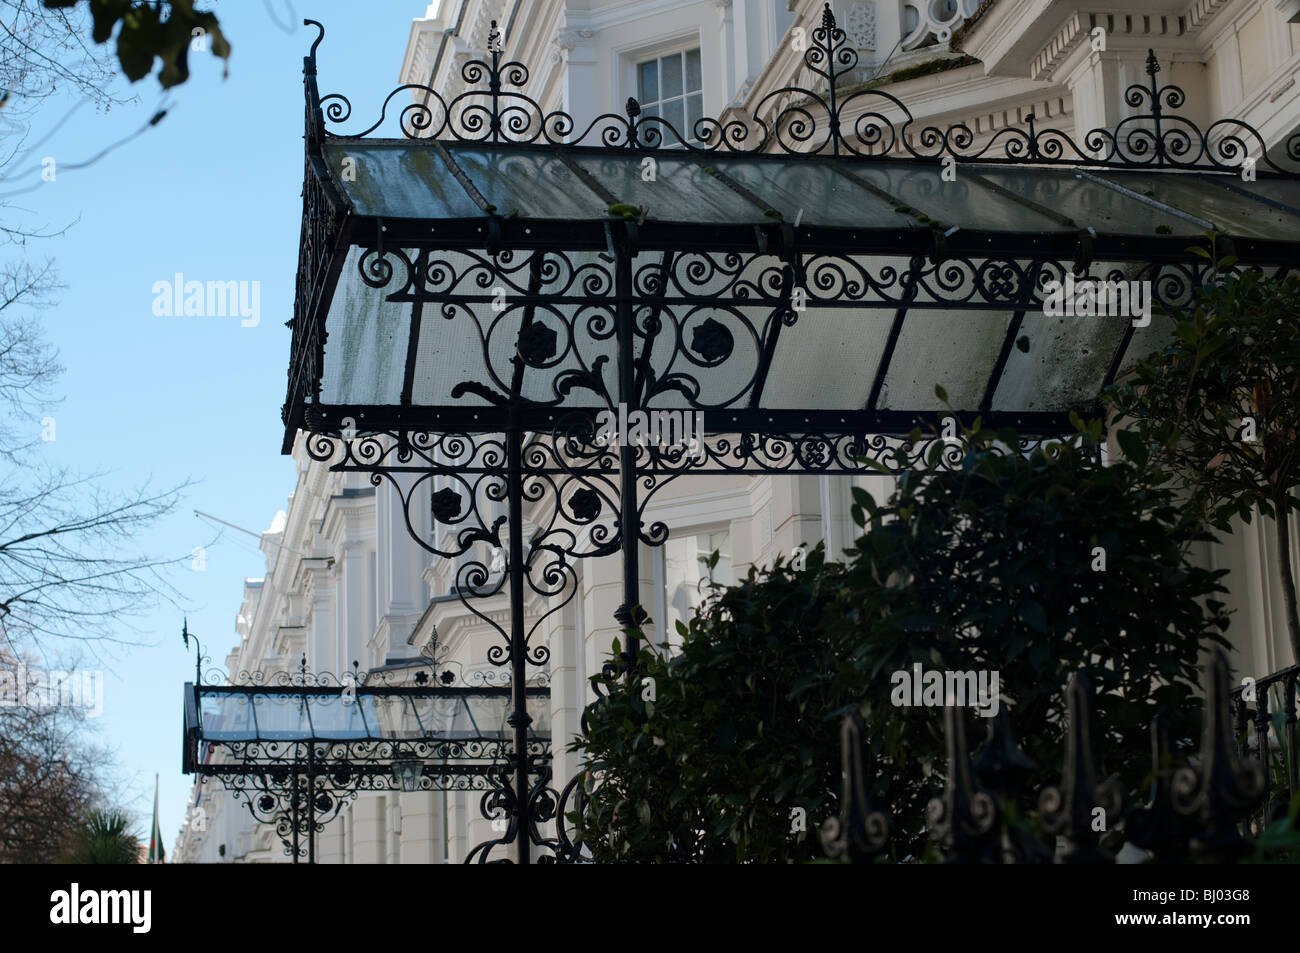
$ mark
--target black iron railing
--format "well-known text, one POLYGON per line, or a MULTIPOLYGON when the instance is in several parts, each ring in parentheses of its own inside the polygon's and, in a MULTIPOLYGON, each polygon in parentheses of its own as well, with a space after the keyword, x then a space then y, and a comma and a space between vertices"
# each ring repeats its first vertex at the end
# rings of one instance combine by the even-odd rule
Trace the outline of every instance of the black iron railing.
MULTIPOLYGON (((973 760, 960 708, 945 708, 948 763, 944 795, 929 804, 927 823, 948 863, 1042 863, 1103 864, 1115 862, 1115 855, 1103 845, 1104 831, 1121 830, 1126 842, 1146 851, 1151 862, 1237 862, 1253 853, 1260 807, 1271 819, 1264 763, 1243 753, 1234 730, 1227 655, 1217 650, 1207 670, 1205 707, 1200 751, 1183 766, 1175 766, 1167 719, 1161 714, 1152 722, 1153 783, 1148 801, 1125 808, 1120 788, 1112 780, 1097 781, 1091 738, 1092 689, 1085 675, 1074 675, 1069 683, 1066 749, 1060 784, 1041 790, 1036 800, 1046 838, 1013 821, 1011 808, 1025 800, 1028 760, 1013 739, 1005 708, 994 720, 988 741, 973 760), (1097 816, 1109 819, 1099 829, 1097 816)), ((884 807, 871 803, 871 755, 856 714, 843 722, 843 786, 839 814, 822 825, 822 840, 829 857, 852 862, 873 862, 888 855, 892 822, 884 807)), ((1296 668, 1269 677, 1295 688, 1296 668)))
POLYGON ((1259 811, 1251 819, 1251 828, 1258 830, 1287 809, 1300 788, 1300 774, 1297 770, 1297 682, 1300 678, 1300 665, 1295 665, 1260 678, 1247 678, 1231 692, 1234 727, 1240 754, 1244 757, 1253 757, 1263 771, 1265 790, 1259 811))

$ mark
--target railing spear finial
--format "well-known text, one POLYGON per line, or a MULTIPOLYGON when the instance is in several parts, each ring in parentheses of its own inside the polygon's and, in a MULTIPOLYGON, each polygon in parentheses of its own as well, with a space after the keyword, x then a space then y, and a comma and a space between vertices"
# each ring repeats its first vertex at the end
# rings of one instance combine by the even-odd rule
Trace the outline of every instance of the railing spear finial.
POLYGON ((1113 856, 1099 846, 1102 832, 1109 831, 1120 818, 1122 807, 1122 793, 1117 784, 1110 781, 1097 783, 1090 727, 1093 692, 1091 681, 1085 673, 1077 672, 1070 677, 1067 687, 1067 725, 1065 757, 1060 785, 1047 788, 1040 794, 1039 805, 1045 828, 1051 833, 1063 836, 1068 845, 1059 862, 1073 864, 1113 863, 1113 856))
POLYGON ((1235 819, 1258 806, 1266 791, 1265 770, 1257 761, 1238 757, 1229 712, 1230 683, 1228 659, 1223 650, 1216 647, 1206 671, 1205 698, 1200 756, 1195 765, 1182 768, 1175 773, 1172 786, 1175 809, 1198 825, 1190 846, 1199 859, 1214 862, 1234 862, 1250 851, 1250 845, 1238 829, 1235 819))

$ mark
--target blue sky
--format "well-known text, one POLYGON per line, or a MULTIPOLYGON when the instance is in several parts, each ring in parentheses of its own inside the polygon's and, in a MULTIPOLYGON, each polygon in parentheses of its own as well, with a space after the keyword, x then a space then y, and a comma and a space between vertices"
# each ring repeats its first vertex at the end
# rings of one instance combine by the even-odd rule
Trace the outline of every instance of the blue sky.
MULTIPOLYGON (((321 93, 344 92, 354 102, 353 122, 374 114, 397 80, 412 18, 425 15, 423 0, 243 0, 212 5, 233 48, 227 79, 211 54, 191 54, 191 79, 165 94, 151 77, 132 87, 140 102, 99 115, 85 107, 41 150, 61 165, 81 162, 140 127, 166 101, 171 109, 159 124, 87 169, 67 171, 17 200, 38 221, 61 225, 77 220, 67 234, 33 251, 53 255, 67 288, 42 319, 66 369, 55 411, 56 439, 41 448, 52 462, 111 473, 102 483, 124 489, 148 481, 159 487, 195 480, 176 512, 141 541, 154 554, 177 556, 206 545, 204 571, 185 565, 171 576, 182 604, 155 606, 110 634, 148 644, 110 651, 99 736, 117 751, 118 772, 141 833, 147 832, 155 772, 161 782, 161 827, 168 852, 183 817, 191 780, 180 773, 182 684, 193 677, 193 658, 179 638, 183 615, 218 663, 238 639, 233 628, 245 577, 260 577, 265 567, 256 540, 197 518, 195 508, 256 531, 265 530, 294 487, 293 461, 280 455, 280 408, 284 398, 301 210, 303 103, 301 65, 315 31, 300 25, 305 16, 324 22, 328 34, 318 53, 321 93), (243 327, 239 317, 158 317, 152 287, 179 272, 188 280, 260 282, 260 321, 243 327)), ((48 129, 73 103, 54 101, 36 129, 48 129)), ((35 158, 31 174, 13 186, 41 180, 35 158)))

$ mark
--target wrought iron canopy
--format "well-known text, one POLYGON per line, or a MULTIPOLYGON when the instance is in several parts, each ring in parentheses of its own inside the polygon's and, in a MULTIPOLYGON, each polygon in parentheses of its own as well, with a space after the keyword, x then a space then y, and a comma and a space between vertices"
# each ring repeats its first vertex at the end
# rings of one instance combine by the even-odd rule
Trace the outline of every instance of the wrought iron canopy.
MULTIPOLYGON (((428 763, 429 776, 483 773, 506 756, 512 731, 507 723, 512 695, 509 686, 476 687, 437 685, 209 685, 186 683, 183 771, 205 775, 264 774, 270 768, 306 761, 309 746, 318 771, 326 774, 332 766, 348 765, 360 774, 391 774, 394 763, 412 757, 428 763)), ((548 706, 538 704, 528 741, 540 754, 550 749, 548 706)), ((549 698, 548 687, 528 687, 528 697, 549 698)))
MULTIPOLYGON (((516 763, 545 785, 550 779, 551 742, 548 676, 539 675, 526 684, 509 684, 493 672, 473 671, 467 675, 433 642, 416 658, 364 671, 357 664, 344 675, 308 671, 305 654, 297 670, 241 671, 229 678, 203 666, 210 662, 186 622, 182 634, 186 644, 196 641, 195 681, 184 685, 182 770, 205 782, 214 779, 259 822, 273 825, 289 856, 314 862, 316 834, 362 791, 479 791, 485 817, 505 817, 507 794, 501 794, 516 763), (531 700, 537 715, 520 722, 514 710, 531 700)), ((517 837, 519 827, 509 827, 509 837, 517 837)))
MULTIPOLYGON (((462 739, 495 740, 503 736, 508 712, 509 687, 386 686, 382 688, 358 687, 350 697, 347 687, 267 687, 188 685, 186 690, 193 692, 193 703, 186 706, 186 731, 197 743, 286 742, 419 741, 433 739, 462 739)), ((547 698, 548 688, 529 688, 531 694, 547 698)))
POLYGON ((526 98, 527 68, 492 57, 464 66, 465 91, 449 101, 428 87, 402 87, 414 100, 401 114, 402 139, 383 139, 341 134, 325 127, 351 116, 346 98, 316 94, 314 49, 307 61, 307 155, 303 233, 288 396, 284 410, 286 451, 296 432, 554 431, 561 420, 618 407, 702 411, 707 432, 900 434, 944 411, 933 386, 944 386, 952 409, 1037 436, 1066 431, 1069 411, 1096 412, 1095 396, 1126 364, 1159 345, 1167 325, 1157 311, 1184 303, 1211 268, 1205 255, 1234 254, 1242 266, 1287 268, 1300 258, 1300 140, 1270 153, 1258 132, 1233 119, 1201 129, 1173 112, 1186 98, 1178 87, 1158 84, 1155 57, 1148 61, 1150 85, 1130 87, 1125 100, 1138 111, 1113 130, 1093 130, 1080 140, 1030 124, 980 141, 965 127, 915 129, 905 104, 880 89, 841 89, 855 57, 830 19, 814 34, 804 62, 824 83, 758 107, 751 119, 702 120, 686 135, 628 102, 628 117, 602 116, 585 127, 526 98), (1157 317, 1137 327, 1127 314, 1055 316, 1044 313, 1050 290, 1068 280, 1148 282, 1157 317), (620 374, 619 308, 632 315, 632 375, 620 374))
POLYGON ((260 821, 274 825, 289 856, 315 858, 315 835, 351 800, 364 791, 458 790, 483 792, 485 810, 495 804, 501 779, 521 756, 532 772, 548 777, 550 758, 549 688, 537 686, 523 692, 536 703, 520 752, 516 729, 507 723, 514 699, 510 686, 354 684, 350 682, 307 684, 263 685, 185 685, 183 772, 218 781, 260 821))
MULTIPOLYGON (((965 126, 919 128, 899 98, 860 82, 855 55, 828 8, 803 57, 812 88, 774 90, 746 117, 735 111, 679 131, 630 100, 625 113, 581 122, 527 98, 528 68, 502 59, 499 32, 490 39, 488 59, 465 63, 456 95, 412 83, 392 92, 373 126, 347 132, 352 107, 343 96, 317 94, 315 43, 304 63, 306 114, 304 203, 283 451, 305 429, 309 456, 397 491, 413 538, 428 551, 456 562, 454 596, 505 640, 488 649, 488 662, 511 669, 510 762, 482 803, 484 817, 508 816, 508 829, 469 852, 479 863, 504 846, 518 863, 579 856, 562 824, 543 832, 583 790, 575 777, 558 795, 550 786, 549 748, 534 750, 526 671, 549 660, 542 624, 576 595, 576 559, 621 554, 623 601, 613 614, 627 636, 616 670, 635 677, 643 612, 637 544, 662 545, 669 529, 645 511, 657 491, 684 473, 858 472, 889 456, 896 469, 931 460, 939 433, 895 456, 896 437, 949 413, 1019 430, 1022 447, 1073 430, 1069 413, 1096 414, 1098 394, 1132 359, 1157 349, 1170 325, 1158 309, 1180 307, 1225 268, 1292 269, 1300 259, 1300 135, 1272 146, 1244 122, 1223 119, 1202 129, 1180 114, 1183 90, 1158 83, 1159 63, 1148 57, 1148 82, 1125 91, 1130 117, 1078 137, 1034 124, 977 135, 965 126), (1083 281, 1141 290, 1152 311, 1054 314, 1048 299, 1083 281), (373 138, 394 98, 408 96, 396 138, 373 138), (623 426, 633 413, 656 414, 654 439, 637 441, 623 426), (428 506, 435 530, 423 533, 413 514, 428 506), (505 624, 485 612, 491 600, 509 612, 505 624), (619 439, 601 434, 617 413, 619 439)), ((309 757, 307 828, 314 831, 317 742, 240 742, 296 746, 309 757)), ((941 465, 960 462, 962 448, 944 443, 941 465)), ((366 761, 370 738, 361 747, 337 766, 366 761)))
POLYGON ((185 685, 183 770, 206 780, 213 778, 248 808, 255 820, 273 825, 289 857, 314 861, 316 833, 362 791, 462 790, 482 792, 486 811, 500 798, 494 792, 514 761, 522 758, 533 772, 548 776, 550 753, 548 687, 529 687, 524 694, 543 703, 535 706, 539 717, 531 721, 521 752, 515 729, 507 724, 513 697, 510 687, 365 684, 305 684, 300 677, 295 685, 185 685))

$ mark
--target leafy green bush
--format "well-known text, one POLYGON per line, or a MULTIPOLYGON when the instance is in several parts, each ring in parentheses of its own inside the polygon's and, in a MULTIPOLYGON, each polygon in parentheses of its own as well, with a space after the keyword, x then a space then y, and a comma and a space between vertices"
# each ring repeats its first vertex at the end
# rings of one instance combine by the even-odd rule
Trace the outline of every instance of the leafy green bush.
POLYGON ((810 859, 819 854, 813 823, 829 811, 839 779, 837 715, 857 703, 856 684, 844 647, 830 643, 821 624, 825 609, 837 598, 841 568, 826 564, 818 548, 799 572, 781 563, 764 575, 753 569, 741 583, 718 591, 686 625, 677 623, 684 640, 680 654, 667 660, 643 648, 640 677, 629 684, 613 676, 595 680, 608 695, 591 714, 584 743, 590 769, 604 776, 587 816, 580 821, 584 839, 599 860, 729 862, 810 859), (803 838, 791 833, 794 808, 802 808, 807 822, 803 838))
MULTIPOLYGON (((1276 516, 1278 575, 1294 657, 1300 661, 1300 627, 1287 514, 1300 508, 1295 492, 1300 483, 1300 275, 1274 279, 1255 271, 1245 271, 1197 289, 1193 307, 1177 316, 1171 343, 1135 366, 1132 375, 1104 395, 1115 411, 1132 422, 1132 429, 1117 433, 1125 453, 1140 464, 1148 463, 1188 494, 1189 501, 1216 529, 1229 530, 1233 516, 1249 522, 1256 507, 1264 516, 1276 516)), ((1219 267, 1229 268, 1234 261, 1224 258, 1219 267)))
POLYGON ((1016 445, 1014 434, 976 433, 959 472, 908 472, 888 506, 877 507, 865 493, 857 492, 858 520, 869 529, 852 552, 839 610, 826 618, 828 629, 846 628, 865 677, 864 710, 873 749, 886 768, 877 793, 895 808, 899 840, 914 854, 924 847, 919 818, 937 782, 925 782, 925 768, 944 766, 939 720, 933 709, 892 707, 887 674, 919 662, 931 669, 999 672, 1000 689, 1022 747, 1036 765, 1029 782, 1033 788, 1060 777, 1063 744, 1066 682, 1072 672, 1088 670, 1096 693, 1092 739, 1101 778, 1114 773, 1135 797, 1149 770, 1149 723, 1160 708, 1170 712, 1176 743, 1189 747, 1199 734, 1198 657, 1210 644, 1225 644, 1221 575, 1191 564, 1188 545, 1209 538, 1168 489, 1152 486, 1147 472, 1128 461, 1099 468, 1086 459, 1087 441, 1021 455, 998 451, 1016 445))
POLYGON ((857 489, 853 515, 864 531, 843 566, 826 563, 816 551, 800 571, 783 564, 720 591, 680 631, 685 639, 680 654, 667 661, 643 651, 637 679, 593 678, 604 698, 588 711, 588 733, 575 744, 588 753, 590 809, 575 821, 597 860, 740 862, 801 861, 821 856, 815 827, 835 810, 839 784, 838 721, 854 705, 862 712, 875 759, 876 798, 895 814, 894 859, 925 856, 924 806, 942 788, 945 759, 940 710, 894 706, 892 674, 920 662, 926 669, 999 672, 1002 697, 1025 750, 1036 761, 1032 786, 1060 778, 1065 684, 1071 672, 1088 669, 1098 694, 1093 734, 1102 778, 1114 772, 1135 795, 1150 770, 1148 724, 1159 707, 1171 712, 1175 740, 1189 746, 1200 724, 1196 695, 1198 653, 1213 643, 1223 644, 1220 573, 1196 568, 1186 558, 1189 544, 1206 538, 1199 522, 1180 509, 1171 490, 1155 486, 1132 462, 1096 467, 1086 449, 1101 430, 1093 423, 1088 437, 1025 454, 1004 452, 1018 443, 1010 432, 970 434, 960 470, 933 469, 943 445, 935 444, 928 469, 909 470, 884 506, 857 489))

